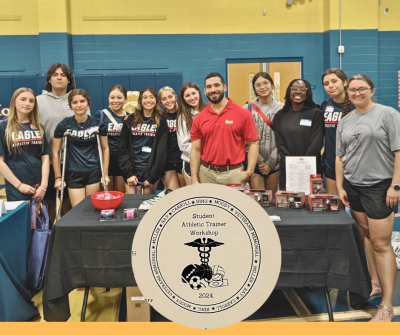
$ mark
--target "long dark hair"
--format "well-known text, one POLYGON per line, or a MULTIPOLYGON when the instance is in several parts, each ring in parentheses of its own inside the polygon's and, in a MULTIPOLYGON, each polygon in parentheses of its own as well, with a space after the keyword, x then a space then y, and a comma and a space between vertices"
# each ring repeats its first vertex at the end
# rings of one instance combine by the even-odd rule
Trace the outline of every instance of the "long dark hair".
POLYGON ((145 87, 140 91, 138 101, 138 105, 133 113, 129 116, 133 118, 132 128, 133 127, 134 127, 138 124, 142 124, 144 121, 144 116, 142 103, 142 99, 144 92, 148 91, 154 96, 156 100, 156 104, 153 110, 151 117, 152 121, 157 124, 158 127, 160 125, 160 121, 163 115, 163 111, 159 105, 159 99, 157 94, 155 90, 151 87, 145 87))
POLYGON ((186 82, 188 83, 183 84, 180 90, 179 94, 178 103, 177 120, 178 124, 177 125, 177 132, 179 128, 179 122, 182 127, 182 120, 185 120, 188 132, 190 132, 193 120, 193 116, 191 112, 193 108, 187 104, 184 98, 184 93, 188 88, 192 88, 199 92, 199 112, 207 106, 202 97, 199 87, 195 83, 191 82, 186 82))
POLYGON ((283 108, 283 112, 287 112, 292 106, 292 101, 290 97, 291 89, 292 85, 297 81, 301 81, 305 83, 307 89, 306 94, 306 99, 304 103, 304 107, 314 107, 319 108, 320 106, 313 101, 311 86, 311 85, 307 80, 301 79, 293 79, 289 84, 286 91, 285 98, 285 103, 283 108))
POLYGON ((341 69, 336 68, 332 68, 327 70, 323 73, 321 80, 322 80, 322 84, 324 85, 324 77, 330 74, 334 74, 343 82, 345 95, 345 100, 343 106, 343 110, 342 117, 345 117, 350 111, 351 106, 351 102, 348 95, 347 89, 348 83, 348 79, 346 75, 341 69), (347 83, 347 85, 344 85, 345 80, 347 83))

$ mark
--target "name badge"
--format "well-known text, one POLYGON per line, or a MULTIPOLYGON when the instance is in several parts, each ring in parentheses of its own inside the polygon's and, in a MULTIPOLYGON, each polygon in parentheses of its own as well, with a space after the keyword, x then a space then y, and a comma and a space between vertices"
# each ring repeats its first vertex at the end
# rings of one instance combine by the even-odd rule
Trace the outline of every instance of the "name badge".
POLYGON ((312 123, 312 120, 310 119, 301 119, 300 122, 300 126, 302 126, 311 127, 312 123))
POLYGON ((143 146, 142 148, 142 152, 151 153, 152 148, 147 146, 143 146))
POLYGON ((98 126, 94 126, 89 128, 88 127, 87 131, 90 136, 92 134, 98 132, 99 128, 98 126))
POLYGON ((332 106, 327 106, 325 110, 325 112, 334 112, 334 107, 332 106))

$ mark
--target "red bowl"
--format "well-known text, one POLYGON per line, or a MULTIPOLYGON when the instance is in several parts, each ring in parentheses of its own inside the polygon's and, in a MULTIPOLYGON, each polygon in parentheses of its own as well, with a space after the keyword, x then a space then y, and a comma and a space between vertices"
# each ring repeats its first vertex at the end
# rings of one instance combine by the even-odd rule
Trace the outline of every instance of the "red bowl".
POLYGON ((96 192, 91 195, 91 200, 94 207, 99 210, 114 209, 116 209, 120 207, 123 201, 124 195, 124 193, 117 191, 104 191, 100 192, 96 192), (98 194, 102 194, 104 193, 109 193, 115 196, 120 196, 119 198, 113 199, 98 199, 96 198, 98 194))

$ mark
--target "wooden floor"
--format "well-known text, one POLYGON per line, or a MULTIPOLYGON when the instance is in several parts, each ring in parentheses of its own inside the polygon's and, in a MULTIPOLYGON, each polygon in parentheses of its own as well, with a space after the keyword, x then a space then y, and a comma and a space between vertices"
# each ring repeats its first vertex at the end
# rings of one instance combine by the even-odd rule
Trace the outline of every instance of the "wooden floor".
MULTIPOLYGON (((112 288, 107 293, 105 288, 91 288, 90 291, 86 313, 86 322, 118 322, 120 307, 122 288, 112 288)), ((85 289, 76 289, 69 294, 70 311, 71 315, 67 322, 80 322, 82 307, 85 289)), ((38 308, 41 316, 36 322, 46 322, 43 318, 42 291, 35 296, 32 300, 38 308)))

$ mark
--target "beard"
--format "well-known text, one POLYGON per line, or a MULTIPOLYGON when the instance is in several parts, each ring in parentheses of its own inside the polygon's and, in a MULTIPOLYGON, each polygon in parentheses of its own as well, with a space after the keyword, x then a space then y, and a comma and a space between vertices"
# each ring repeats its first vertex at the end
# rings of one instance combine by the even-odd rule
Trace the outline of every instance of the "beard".
POLYGON ((210 92, 210 93, 206 95, 209 101, 215 104, 219 104, 217 103, 221 102, 225 95, 225 93, 223 90, 217 97, 211 98, 212 93, 213 93, 215 92, 210 92))

